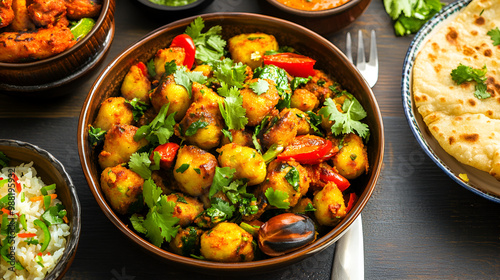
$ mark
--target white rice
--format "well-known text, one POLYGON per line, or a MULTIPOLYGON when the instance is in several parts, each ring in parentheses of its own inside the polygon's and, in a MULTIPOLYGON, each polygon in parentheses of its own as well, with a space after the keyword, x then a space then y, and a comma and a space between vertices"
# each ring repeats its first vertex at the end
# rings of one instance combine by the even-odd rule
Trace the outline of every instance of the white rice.
MULTIPOLYGON (((4 258, 0 257, 0 276, 3 279, 43 279, 48 272, 52 271, 63 254, 70 231, 70 228, 68 224, 49 225, 51 240, 45 251, 41 252, 41 244, 35 244, 28 245, 25 241, 28 238, 20 238, 16 235, 12 244, 15 249, 15 260, 21 264, 24 268, 23 270, 15 270, 4 258), (41 265, 37 262, 36 257, 42 252, 42 257, 41 265)), ((22 187, 22 192, 25 196, 24 202, 21 201, 21 194, 16 191, 15 210, 20 215, 25 214, 27 225, 26 232, 20 224, 21 229, 19 233, 35 233, 38 235, 33 238, 40 241, 44 239, 42 229, 33 224, 36 219, 41 219, 41 215, 45 212, 43 201, 31 202, 30 198, 44 195, 39 190, 46 185, 37 175, 36 170, 32 167, 33 163, 28 163, 15 167, 9 167, 1 169, 0 174, 0 178, 8 179, 11 172, 14 170, 22 187)), ((4 197, 9 192, 9 188, 13 186, 12 181, 0 187, 0 198, 4 197)), ((57 198, 52 200, 50 207, 62 202, 57 198)), ((7 236, 0 234, 0 239, 4 240, 7 236)), ((48 190, 49 195, 55 193, 55 190, 48 190)))

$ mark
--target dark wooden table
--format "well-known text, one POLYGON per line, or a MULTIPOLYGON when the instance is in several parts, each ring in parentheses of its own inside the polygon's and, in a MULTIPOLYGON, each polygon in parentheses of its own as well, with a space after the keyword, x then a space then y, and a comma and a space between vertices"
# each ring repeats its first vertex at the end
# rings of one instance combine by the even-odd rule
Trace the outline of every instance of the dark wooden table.
MULTIPOLYGON (((380 64, 380 77, 374 91, 382 111, 385 127, 386 147, 383 169, 376 189, 363 212, 363 223, 365 246, 365 279, 497 279, 500 274, 500 205, 480 197, 458 185, 436 166, 420 148, 409 128, 402 108, 400 84, 403 60, 412 37, 398 38, 393 33, 391 19, 384 13, 382 0, 373 0, 365 14, 347 28, 326 37, 344 51, 346 31, 376 29, 380 64)), ((38 145, 52 153, 65 165, 77 188, 82 207, 82 234, 75 260, 64 279, 113 279, 117 280, 148 279, 221 279, 216 276, 204 276, 193 271, 187 272, 158 261, 127 240, 103 214, 90 192, 81 169, 77 150, 76 129, 80 110, 88 92, 96 78, 109 62, 128 46, 156 28, 185 16, 181 14, 173 16, 160 16, 152 14, 133 0, 118 0, 116 7, 116 31, 110 51, 104 62, 87 75, 67 85, 53 90, 65 95, 55 99, 43 99, 31 97, 16 98, 11 95, 0 95, 0 138, 18 139, 38 145)), ((329 279, 334 251, 333 246, 320 253, 294 265, 270 274, 255 276, 261 279, 329 279)), ((267 13, 263 0, 216 0, 200 13, 227 11, 267 13)))

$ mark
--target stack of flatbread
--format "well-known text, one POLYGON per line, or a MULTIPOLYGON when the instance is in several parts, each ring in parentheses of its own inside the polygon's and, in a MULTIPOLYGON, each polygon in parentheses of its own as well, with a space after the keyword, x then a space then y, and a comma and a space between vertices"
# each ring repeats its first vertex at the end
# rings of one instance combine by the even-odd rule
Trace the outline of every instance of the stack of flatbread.
POLYGON ((494 46, 491 37, 486 33, 500 26, 500 0, 474 0, 459 13, 457 17, 443 24, 437 32, 432 34, 430 40, 425 44, 415 60, 413 71, 413 91, 415 104, 432 134, 444 150, 461 162, 487 172, 500 181, 500 46, 494 46), (479 69, 486 65, 487 69, 487 92, 491 93, 491 98, 479 99, 474 96, 476 82, 468 82, 458 85, 452 79, 450 73, 461 64, 479 69))

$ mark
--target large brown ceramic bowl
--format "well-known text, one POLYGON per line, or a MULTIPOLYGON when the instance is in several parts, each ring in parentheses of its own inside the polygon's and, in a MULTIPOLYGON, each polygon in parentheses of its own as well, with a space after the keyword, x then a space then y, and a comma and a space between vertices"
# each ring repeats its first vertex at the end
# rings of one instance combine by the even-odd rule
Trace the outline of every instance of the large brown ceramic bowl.
POLYGON ((152 32, 120 54, 100 75, 91 90, 83 106, 78 125, 78 140, 79 154, 83 170, 92 193, 106 216, 132 241, 159 258, 210 273, 261 273, 288 265, 321 251, 339 239, 361 212, 374 190, 381 168, 384 149, 384 138, 381 114, 373 93, 360 74, 337 47, 319 35, 301 26, 284 20, 262 15, 242 13, 216 13, 202 15, 207 28, 216 25, 220 25, 225 39, 237 34, 258 31, 274 35, 281 45, 292 46, 299 52, 317 60, 317 68, 324 70, 344 86, 347 90, 355 95, 367 111, 368 116, 366 120, 370 128, 371 134, 368 147, 370 169, 368 173, 353 181, 352 185, 359 198, 352 211, 337 226, 308 246, 287 255, 268 259, 243 263, 218 263, 190 258, 174 254, 153 245, 131 229, 124 218, 113 211, 100 188, 100 169, 96 155, 88 141, 88 125, 93 123, 101 103, 108 97, 120 95, 120 86, 131 65, 139 61, 146 62, 154 56, 158 49, 168 47, 175 36, 183 33, 195 17, 187 18, 167 25, 152 32))
POLYGON ((111 44, 114 34, 114 20, 115 0, 103 0, 103 4, 101 13, 97 19, 95 25, 89 34, 71 48, 57 55, 39 61, 20 63, 8 63, 0 62, 0 90, 12 92, 34 92, 54 88, 68 83, 84 75, 100 62, 105 56, 111 44))
POLYGON ((47 151, 29 143, 15 140, 4 139, 0 139, 0 151, 4 153, 10 159, 9 166, 17 166, 23 163, 27 163, 34 162, 33 166, 36 170, 38 175, 46 185, 56 183, 56 194, 66 208, 70 227, 70 234, 63 255, 54 268, 44 279, 47 280, 62 279, 65 273, 69 268, 74 259, 79 241, 81 229, 81 209, 75 186, 62 164, 52 155, 47 151))
POLYGON ((269 14, 295 22, 311 29, 321 34, 325 35, 336 32, 352 23, 354 21, 363 13, 370 4, 371 0, 352 0, 340 6, 326 10, 314 11, 308 11, 292 8, 279 2, 276 0, 266 0, 272 6, 267 9, 269 14))

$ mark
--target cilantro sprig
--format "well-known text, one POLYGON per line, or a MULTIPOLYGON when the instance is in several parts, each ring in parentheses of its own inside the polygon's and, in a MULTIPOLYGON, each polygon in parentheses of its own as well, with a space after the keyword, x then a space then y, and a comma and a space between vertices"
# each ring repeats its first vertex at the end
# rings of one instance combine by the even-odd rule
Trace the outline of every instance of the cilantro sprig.
POLYGON ((253 90, 257 95, 260 95, 267 92, 269 89, 269 84, 266 80, 260 79, 256 80, 258 81, 249 84, 249 88, 253 90))
POLYGON ((492 29, 487 32, 487 35, 490 36, 491 40, 493 41, 493 45, 496 46, 500 45, 500 30, 497 26, 496 28, 492 29))
POLYGON ((185 34, 189 35, 193 40, 196 47, 196 51, 195 58, 203 62, 207 63, 219 60, 224 54, 224 49, 227 43, 221 36, 222 27, 218 25, 212 27, 204 33, 202 32, 205 27, 204 21, 201 17, 197 17, 186 29, 185 34))
POLYGON ((143 115, 145 112, 149 107, 146 103, 142 102, 139 98, 134 98, 131 100, 126 100, 124 101, 132 106, 133 118, 135 122, 139 121, 139 120, 143 115))
POLYGON ((290 204, 287 200, 288 200, 288 193, 279 190, 275 190, 271 187, 266 189, 265 194, 266 197, 270 205, 271 205, 280 209, 288 209, 290 204))
POLYGON ((354 132, 358 134, 361 137, 366 139, 369 135, 369 129, 367 124, 361 122, 360 120, 364 119, 367 115, 366 111, 364 110, 362 106, 356 98, 350 94, 346 94, 346 98, 342 106, 342 113, 338 110, 335 102, 330 98, 326 98, 324 105, 326 105, 317 112, 332 122, 331 131, 335 136, 342 134, 346 134, 354 132))
POLYGON ((100 142, 104 140, 106 133, 106 131, 101 129, 102 128, 95 128, 91 125, 89 125, 88 136, 91 146, 95 146, 100 142))
POLYGON ((225 59, 217 61, 212 62, 213 74, 214 78, 216 78, 221 84, 224 83, 230 87, 234 86, 238 88, 242 88, 245 80, 247 76, 246 71, 246 66, 240 62, 235 64, 234 61, 226 57, 225 59))
POLYGON ((485 99, 491 97, 491 93, 487 92, 487 87, 486 83, 487 77, 486 78, 487 68, 485 64, 481 69, 476 69, 469 66, 466 66, 460 63, 458 67, 452 70, 451 75, 452 80, 456 82, 458 85, 462 84, 466 82, 470 82, 474 81, 476 82, 474 96, 479 99, 485 99))
POLYGON ((150 208, 145 218, 136 214, 132 215, 130 219, 135 230, 146 235, 147 238, 156 246, 160 247, 164 241, 170 242, 171 239, 175 237, 179 229, 179 225, 175 226, 178 222, 179 218, 172 216, 175 208, 175 202, 171 201, 167 201, 167 197, 162 194, 161 188, 157 187, 153 180, 150 178, 144 182, 143 189, 143 195, 145 204, 150 208))
POLYGON ((134 136, 134 141, 139 141, 144 138, 154 145, 157 144, 163 144, 167 143, 169 138, 174 135, 174 129, 175 121, 174 117, 176 112, 172 113, 167 117, 168 108, 170 103, 166 103, 168 104, 163 105, 158 114, 148 125, 144 125, 139 128, 134 136))
POLYGON ((219 108, 222 115, 228 128, 228 129, 239 130, 243 129, 248 122, 248 118, 246 116, 246 110, 243 106, 243 99, 236 87, 229 87, 224 83, 222 83, 222 87, 218 88, 218 94, 225 97, 223 102, 219 102, 219 108))
POLYGON ((286 72, 285 70, 274 65, 267 65, 263 67, 257 67, 254 72, 254 78, 269 79, 274 81, 277 89, 280 96, 280 99, 276 107, 277 109, 290 108, 291 98, 292 93, 286 72))

